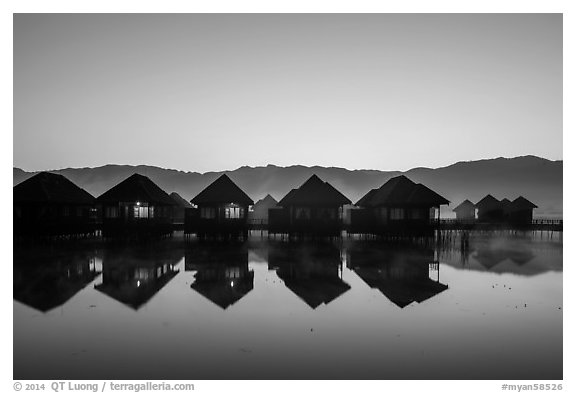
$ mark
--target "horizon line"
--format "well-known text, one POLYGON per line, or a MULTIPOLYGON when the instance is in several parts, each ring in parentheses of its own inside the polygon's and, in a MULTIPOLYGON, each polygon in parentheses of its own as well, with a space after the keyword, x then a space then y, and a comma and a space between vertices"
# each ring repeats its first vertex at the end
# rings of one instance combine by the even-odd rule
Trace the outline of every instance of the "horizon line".
POLYGON ((360 171, 393 172, 405 173, 413 170, 422 169, 428 169, 433 170, 446 168, 457 164, 464 163, 487 161, 502 159, 509 160, 523 158, 535 158, 552 162, 563 161, 563 158, 559 159, 551 159, 531 154, 509 157, 500 156, 491 158, 487 158, 457 161, 449 165, 434 167, 415 166, 406 170, 390 169, 373 169, 367 168, 355 169, 351 169, 343 167, 333 166, 311 165, 296 164, 285 166, 278 165, 270 163, 266 165, 259 165, 253 166, 247 165, 243 165, 234 169, 215 170, 206 172, 190 171, 147 164, 127 164, 109 163, 95 166, 73 167, 64 167, 57 169, 27 170, 13 165, 13 169, 18 169, 28 173, 51 172, 66 170, 96 169, 108 166, 131 167, 147 167, 179 172, 197 174, 203 175, 213 173, 218 173, 233 172, 245 168, 254 169, 271 167, 282 168, 291 168, 296 167, 313 168, 336 169, 346 170, 351 172, 360 171))

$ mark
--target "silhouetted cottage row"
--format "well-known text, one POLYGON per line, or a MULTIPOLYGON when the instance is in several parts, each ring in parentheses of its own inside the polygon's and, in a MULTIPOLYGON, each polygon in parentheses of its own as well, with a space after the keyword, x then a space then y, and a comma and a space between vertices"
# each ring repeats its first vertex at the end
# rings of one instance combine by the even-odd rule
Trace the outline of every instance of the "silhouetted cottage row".
POLYGON ((489 194, 475 204, 467 199, 452 210, 456 213, 457 220, 464 221, 476 221, 482 223, 496 223, 525 224, 531 224, 533 219, 533 209, 538 207, 536 205, 525 198, 520 196, 512 201, 506 198, 499 200, 489 194))
MULTIPOLYGON (((348 233, 370 234, 401 233, 414 233, 433 230, 440 217, 440 206, 449 204, 448 200, 424 185, 412 181, 405 176, 392 177, 379 188, 370 190, 353 205, 350 200, 330 184, 313 175, 298 188, 291 190, 278 202, 269 195, 256 203, 225 174, 217 178, 188 203, 176 193, 169 195, 146 176, 134 174, 96 198, 61 175, 42 172, 14 187, 14 227, 16 235, 82 235, 92 233, 98 226, 105 237, 141 235, 166 235, 172 233, 175 224, 183 225, 185 234, 195 234, 199 237, 247 237, 249 229, 254 227, 254 222, 265 225, 270 234, 285 234, 299 236, 339 236, 345 228, 348 233)), ((506 220, 513 223, 529 223, 532 219, 532 210, 536 206, 521 196, 511 202, 505 199, 500 201, 489 195, 474 205, 468 199, 454 209, 459 220, 476 220, 476 208, 478 212, 478 222, 490 222, 506 220)))
POLYGON ((148 178, 138 174, 134 174, 96 198, 61 175, 42 172, 16 185, 13 190, 14 202, 14 232, 16 236, 37 235, 43 236, 86 235, 94 232, 97 227, 101 227, 103 236, 159 235, 170 234, 173 230, 174 217, 181 205, 148 178))

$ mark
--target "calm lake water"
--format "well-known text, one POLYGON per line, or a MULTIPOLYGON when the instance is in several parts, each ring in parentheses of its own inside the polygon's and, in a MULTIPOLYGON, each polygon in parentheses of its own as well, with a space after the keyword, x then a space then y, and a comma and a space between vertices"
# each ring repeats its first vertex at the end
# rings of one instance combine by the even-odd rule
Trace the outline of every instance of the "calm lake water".
POLYGON ((14 379, 519 379, 562 379, 562 241, 560 235, 537 232, 521 234, 473 234, 467 248, 456 237, 439 244, 420 242, 401 244, 345 239, 341 242, 291 243, 253 237, 247 244, 202 244, 177 237, 144 245, 121 246, 98 242, 60 246, 14 248, 14 379))

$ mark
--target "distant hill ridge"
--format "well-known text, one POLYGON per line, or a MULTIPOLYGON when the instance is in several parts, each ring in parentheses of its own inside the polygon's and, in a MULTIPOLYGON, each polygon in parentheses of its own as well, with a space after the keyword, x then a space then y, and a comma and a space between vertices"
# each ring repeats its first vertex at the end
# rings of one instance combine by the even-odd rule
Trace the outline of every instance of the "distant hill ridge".
MULTIPOLYGON (((321 179, 329 182, 351 200, 355 202, 371 189, 379 187, 390 178, 402 174, 414 181, 424 184, 452 202, 447 209, 443 209, 443 216, 449 216, 452 209, 466 198, 475 202, 489 193, 500 199, 505 197, 512 199, 522 195, 539 206, 535 213, 541 216, 561 216, 563 211, 562 205, 563 179, 563 160, 553 161, 533 156, 512 157, 458 162, 448 166, 434 169, 430 168, 414 168, 407 171, 353 170, 335 167, 306 166, 298 165, 283 167, 272 165, 256 167, 245 166, 229 171, 199 173, 175 170, 143 165, 108 165, 92 168, 69 168, 49 171, 64 176, 97 197, 132 174, 137 173, 147 176, 168 193, 176 192, 188 201, 224 172, 255 201, 269 194, 279 201, 290 189, 300 186, 311 174, 317 174, 321 179)), ((13 186, 37 173, 13 168, 13 186)))

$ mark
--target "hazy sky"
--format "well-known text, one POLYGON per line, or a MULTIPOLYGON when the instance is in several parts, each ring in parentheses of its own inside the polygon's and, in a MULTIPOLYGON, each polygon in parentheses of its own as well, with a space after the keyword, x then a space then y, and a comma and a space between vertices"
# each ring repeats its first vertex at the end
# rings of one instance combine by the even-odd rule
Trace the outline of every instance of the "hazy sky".
POLYGON ((437 167, 464 160, 533 154, 551 159, 562 159, 562 16, 558 14, 405 14, 292 14, 96 15, 18 14, 14 16, 14 166, 30 170, 122 164, 145 164, 201 172, 270 164, 285 166, 294 164, 399 170, 420 166, 437 167))

